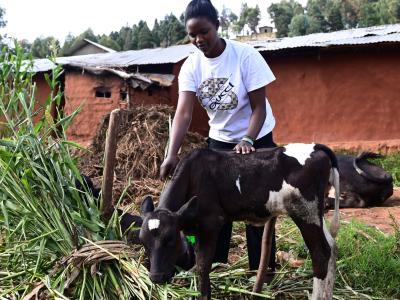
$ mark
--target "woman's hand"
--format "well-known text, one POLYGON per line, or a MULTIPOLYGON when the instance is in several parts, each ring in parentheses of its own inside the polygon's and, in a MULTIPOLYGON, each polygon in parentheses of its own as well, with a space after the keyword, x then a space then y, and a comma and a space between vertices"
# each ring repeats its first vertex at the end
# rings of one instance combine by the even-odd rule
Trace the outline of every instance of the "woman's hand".
POLYGON ((177 157, 178 156, 168 156, 164 161, 161 166, 160 169, 160 176, 161 180, 165 180, 168 176, 168 175, 172 175, 174 171, 177 164, 178 164, 179 160, 177 157))
POLYGON ((234 147, 234 151, 236 151, 236 153, 247 154, 248 154, 255 151, 255 149, 252 145, 245 141, 241 141, 234 147))

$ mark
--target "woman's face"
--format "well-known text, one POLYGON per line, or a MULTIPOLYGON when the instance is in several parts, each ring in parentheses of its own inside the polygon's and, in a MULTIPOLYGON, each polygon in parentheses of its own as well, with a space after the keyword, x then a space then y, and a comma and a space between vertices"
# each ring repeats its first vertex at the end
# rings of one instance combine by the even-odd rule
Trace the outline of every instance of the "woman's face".
POLYGON ((223 52, 224 44, 218 36, 217 31, 219 25, 218 20, 216 24, 204 17, 200 17, 187 20, 186 25, 186 29, 191 42, 194 45, 201 51, 203 52, 205 56, 210 58, 219 56, 223 52))

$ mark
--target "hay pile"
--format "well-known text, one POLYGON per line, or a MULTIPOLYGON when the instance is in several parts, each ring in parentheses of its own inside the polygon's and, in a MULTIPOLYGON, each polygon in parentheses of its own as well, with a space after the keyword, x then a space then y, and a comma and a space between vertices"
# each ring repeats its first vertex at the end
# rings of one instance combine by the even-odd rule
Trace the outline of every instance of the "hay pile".
MULTIPOLYGON (((124 199, 124 203, 140 202, 144 195, 151 195, 156 198, 158 198, 164 183, 159 178, 159 168, 164 158, 165 151, 169 135, 169 120, 173 120, 174 108, 166 105, 156 105, 152 106, 139 106, 135 107, 131 110, 125 110, 121 111, 121 119, 118 130, 115 175, 113 194, 114 201, 118 200, 123 190, 129 185, 126 196, 124 199)), ((97 133, 89 149, 91 151, 80 156, 79 167, 82 173, 92 178, 96 185, 100 186, 102 178, 104 153, 106 134, 109 122, 110 115, 106 115, 98 127, 97 133)), ((206 146, 204 137, 196 133, 189 132, 186 136, 180 152, 180 157, 182 157, 193 149, 206 146)))

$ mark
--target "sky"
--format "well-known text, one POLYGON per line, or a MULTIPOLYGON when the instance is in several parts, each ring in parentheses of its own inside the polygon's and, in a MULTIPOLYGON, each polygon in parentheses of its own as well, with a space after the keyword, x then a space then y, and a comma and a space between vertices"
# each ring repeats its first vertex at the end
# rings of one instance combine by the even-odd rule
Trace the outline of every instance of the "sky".
MULTIPOLYGON (((7 27, 0 29, 0 35, 8 35, 19 40, 26 39, 32 43, 35 38, 53 36, 63 43, 69 32, 76 37, 90 27, 96 34, 108 34, 113 31, 119 31, 122 26, 136 24, 141 20, 147 21, 148 26, 152 29, 155 19, 163 19, 167 14, 172 13, 178 17, 183 13, 190 0, 0 0, 0 7, 6 10, 4 18, 7 22, 7 27)), ((244 0, 251 8, 258 4, 261 11, 261 17, 260 26, 272 24, 266 9, 274 0, 244 0)), ((224 5, 239 16, 242 0, 211 0, 220 13, 224 5)))

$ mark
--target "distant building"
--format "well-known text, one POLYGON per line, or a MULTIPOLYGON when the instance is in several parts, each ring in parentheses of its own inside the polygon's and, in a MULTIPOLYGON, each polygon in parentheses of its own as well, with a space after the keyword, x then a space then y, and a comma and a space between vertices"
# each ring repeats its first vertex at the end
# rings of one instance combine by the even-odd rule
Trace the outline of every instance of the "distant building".
POLYGON ((67 56, 71 56, 86 55, 91 54, 108 53, 112 53, 117 52, 114 50, 94 42, 88 39, 85 39, 78 41, 72 48, 66 51, 65 55, 67 56))
POLYGON ((273 31, 273 27, 269 26, 260 26, 259 29, 259 33, 272 33, 273 31))

